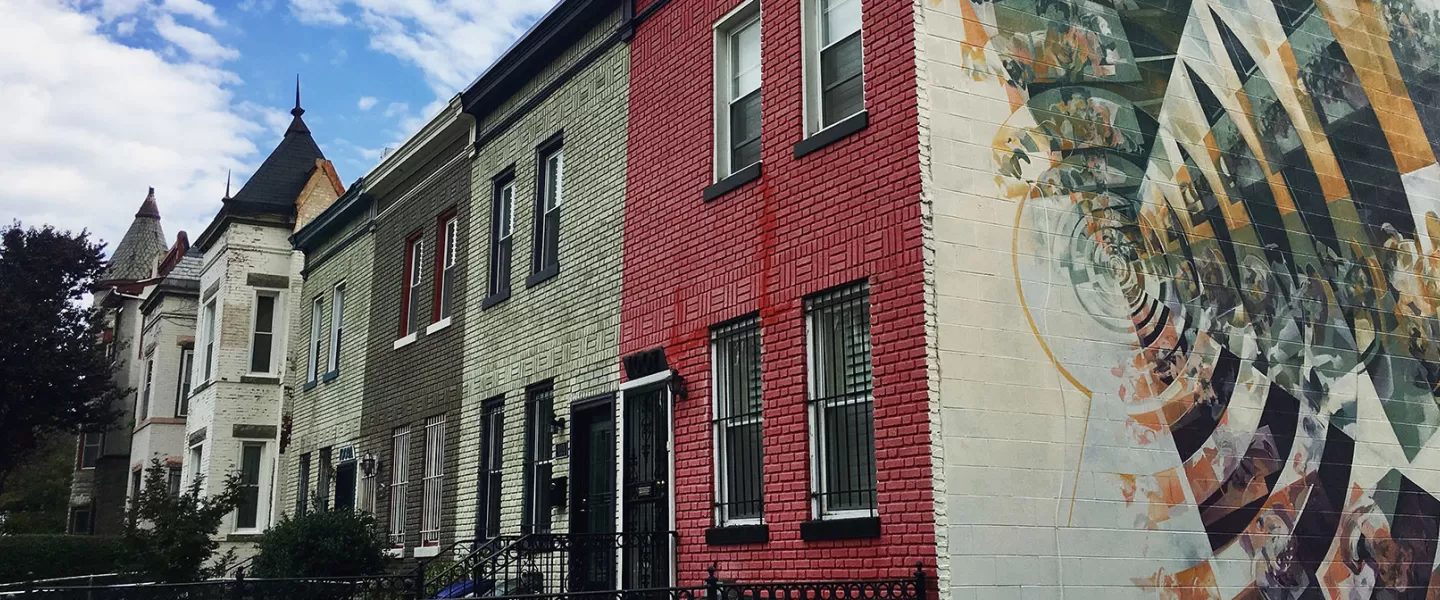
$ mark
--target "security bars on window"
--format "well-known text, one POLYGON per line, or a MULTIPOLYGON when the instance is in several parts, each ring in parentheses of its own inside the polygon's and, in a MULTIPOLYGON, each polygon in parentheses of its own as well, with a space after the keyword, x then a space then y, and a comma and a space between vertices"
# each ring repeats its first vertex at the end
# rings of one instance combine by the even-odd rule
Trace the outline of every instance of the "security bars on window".
POLYGON ((876 513, 876 490, 870 331, 868 284, 862 283, 809 298, 806 303, 810 364, 810 415, 812 427, 812 467, 815 478, 813 489, 816 513, 820 516, 857 516, 876 513))
POLYGON ((485 539, 492 539, 498 537, 500 533, 501 503, 501 491, 503 468, 503 442, 504 421, 503 404, 497 399, 486 403, 482 419, 482 468, 481 489, 482 524, 480 531, 485 539))
POLYGON ((822 129, 860 112, 864 108, 862 43, 861 38, 861 0, 816 0, 818 4, 819 50, 819 87, 822 129))
POLYGON ((408 483, 409 443, 410 431, 408 427, 395 429, 392 435, 391 485, 389 502, 390 518, 389 524, 391 545, 395 547, 405 547, 406 502, 408 483))
POLYGON ((714 387, 714 434, 717 462, 717 518, 720 525, 729 525, 760 521, 763 517, 762 454, 761 337, 757 318, 749 319, 720 327, 712 331, 714 387))
POLYGON ((423 468, 422 493, 422 520, 420 534, 421 546, 435 546, 439 544, 442 518, 442 491, 444 457, 445 415, 437 415, 427 419, 425 431, 425 456, 423 468))
POLYGON ((553 389, 546 385, 533 388, 529 391, 526 405, 525 452, 525 509, 522 522, 522 530, 527 533, 550 533, 552 505, 551 507, 549 489, 553 465, 553 448, 551 426, 553 419, 553 389))

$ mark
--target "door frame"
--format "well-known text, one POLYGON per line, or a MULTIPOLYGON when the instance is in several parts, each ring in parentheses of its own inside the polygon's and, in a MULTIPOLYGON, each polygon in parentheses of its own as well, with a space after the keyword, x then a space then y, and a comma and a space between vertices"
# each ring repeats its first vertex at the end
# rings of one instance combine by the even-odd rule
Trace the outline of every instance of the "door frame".
MULTIPOLYGON (((617 530, 624 533, 625 527, 624 519, 625 503, 624 491, 625 473, 624 451, 626 440, 625 408, 629 395, 653 391, 658 387, 664 390, 667 439, 667 508, 668 516, 667 531, 675 531, 676 525, 674 483, 675 479, 674 434, 674 395, 669 384, 674 375, 672 370, 667 369, 646 376, 621 383, 615 404, 616 448, 617 457, 616 498, 616 518, 617 530)), ((674 588, 677 578, 676 538, 667 535, 669 586, 674 588)), ((617 552, 617 571, 623 578, 623 552, 617 552)))
MULTIPOLYGON (((581 487, 580 470, 589 466, 578 464, 582 461, 574 460, 582 453, 577 441, 588 441, 588 432, 582 434, 579 428, 582 423, 582 415, 604 412, 608 412, 612 429, 618 427, 617 414, 617 395, 612 392, 575 401, 570 406, 569 422, 571 426, 570 434, 569 465, 569 496, 571 503, 579 497, 577 490, 581 487)), ((619 491, 621 484, 618 479, 621 451, 618 431, 612 431, 612 441, 616 449, 610 459, 617 469, 617 481, 614 489, 619 491)), ((615 521, 617 533, 621 528, 621 522, 615 521)), ((567 524, 569 530, 574 531, 573 521, 567 524)), ((568 505, 565 510, 570 511, 568 505)))

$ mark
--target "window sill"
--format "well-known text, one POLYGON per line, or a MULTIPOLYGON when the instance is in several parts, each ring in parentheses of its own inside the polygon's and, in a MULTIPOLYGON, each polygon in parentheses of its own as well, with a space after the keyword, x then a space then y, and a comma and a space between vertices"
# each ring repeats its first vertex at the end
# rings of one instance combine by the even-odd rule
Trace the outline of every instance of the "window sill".
POLYGON ((444 329, 450 326, 452 322, 451 317, 447 317, 429 325, 424 332, 427 336, 444 329))
POLYGON ((340 373, 337 369, 336 371, 331 371, 324 374, 322 380, 325 383, 329 383, 338 379, 340 373))
POLYGON ((309 391, 314 389, 318 386, 318 381, 314 380, 309 380, 304 383, 302 387, 302 391, 309 391))
POLYGON ((854 539, 877 538, 881 536, 880 521, 879 517, 862 517, 860 518, 828 519, 812 520, 801 523, 800 532, 802 540, 811 541, 824 541, 854 539))
POLYGON ((434 557, 439 555, 440 548, 437 544, 436 546, 423 546, 415 548, 412 554, 413 558, 425 558, 434 557))
POLYGON ((247 529, 237 531, 226 536, 225 541, 233 543, 255 543, 261 541, 262 535, 258 529, 247 529))
POLYGON ((481 308, 482 311, 487 310, 497 305, 506 300, 511 296, 507 289, 506 291, 488 296, 482 301, 481 308))
POLYGON ((260 374, 258 375, 245 375, 241 376, 240 381, 241 383, 252 384, 266 384, 277 385, 281 383, 281 378, 278 376, 260 374))
POLYGON ((769 541, 769 535, 768 524, 753 524, 751 525, 735 525, 710 528, 705 531, 705 540, 708 545, 732 545, 766 543, 769 541))
POLYGON ((418 338, 418 331, 396 340, 393 344, 393 349, 397 350, 414 343, 418 338))
POLYGON ((794 157, 798 159, 822 149, 868 127, 868 111, 863 110, 858 113, 826 128, 795 144, 794 149, 794 157))
POLYGON ((192 399, 202 392, 211 387, 215 384, 215 380, 205 381, 206 382, 201 383, 192 390, 190 397, 192 399))
POLYGON ((404 558, 405 552, 405 547, 399 547, 397 548, 390 548, 385 550, 385 554, 389 557, 394 558, 404 558))
POLYGON ((762 171, 762 162, 757 162, 735 172, 703 190, 703 199, 707 202, 714 200, 751 182, 760 178, 762 171))
POLYGON ((530 275, 525 282, 527 288, 533 287, 541 283, 558 275, 559 271, 559 265, 557 263, 530 275))

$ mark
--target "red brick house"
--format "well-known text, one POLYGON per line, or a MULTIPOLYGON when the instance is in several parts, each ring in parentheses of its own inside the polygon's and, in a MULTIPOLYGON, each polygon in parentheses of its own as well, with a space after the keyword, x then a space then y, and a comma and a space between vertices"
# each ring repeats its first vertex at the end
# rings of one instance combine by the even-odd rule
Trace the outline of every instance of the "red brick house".
POLYGON ((920 562, 933 573, 936 553, 927 390, 924 281, 913 8, 910 3, 863 0, 764 1, 758 0, 664 0, 637 4, 632 46, 621 344, 626 382, 621 384, 622 514, 625 525, 667 519, 678 534, 676 579, 698 581, 713 562, 720 576, 762 580, 850 579, 903 576, 920 562), (673 410, 672 457, 653 456, 638 447, 667 433, 642 431, 673 410))

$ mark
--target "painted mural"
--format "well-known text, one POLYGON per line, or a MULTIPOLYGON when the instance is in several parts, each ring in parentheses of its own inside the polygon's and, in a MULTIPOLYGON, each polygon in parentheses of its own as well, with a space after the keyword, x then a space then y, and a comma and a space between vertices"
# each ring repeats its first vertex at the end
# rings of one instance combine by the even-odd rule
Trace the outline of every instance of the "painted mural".
POLYGON ((1440 170, 1440 3, 1411 0, 968 0, 966 61, 975 76, 1000 80, 1012 111, 993 137, 993 170, 1001 195, 1018 204, 1013 249, 1017 288, 1038 338, 1065 379, 1092 399, 1076 481, 1096 481, 1119 500, 1108 508, 1072 508, 1071 521, 1121 521, 1151 532, 1165 555, 1184 557, 1184 568, 1140 569, 1130 580, 1161 598, 1326 599, 1440 599, 1437 548, 1440 523, 1440 170))

